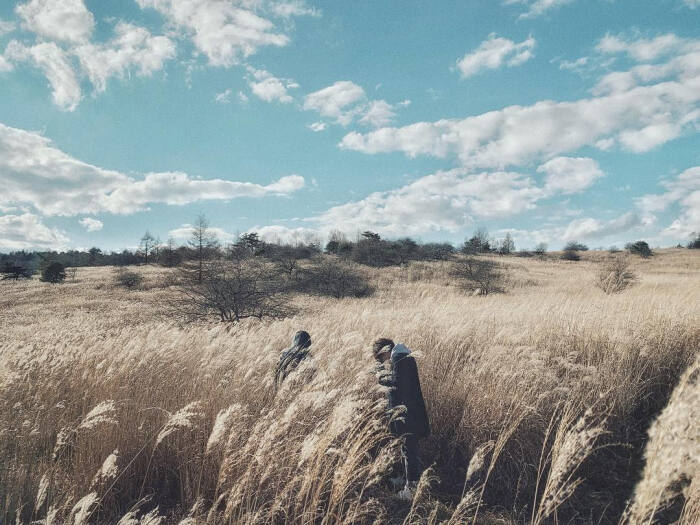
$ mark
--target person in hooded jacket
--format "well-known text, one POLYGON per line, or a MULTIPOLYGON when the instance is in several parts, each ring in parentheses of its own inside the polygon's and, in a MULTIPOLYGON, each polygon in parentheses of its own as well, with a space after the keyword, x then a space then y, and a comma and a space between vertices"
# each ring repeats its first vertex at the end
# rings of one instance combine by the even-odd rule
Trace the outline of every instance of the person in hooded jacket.
POLYGON ((376 341, 373 346, 373 355, 385 368, 389 368, 390 373, 381 375, 379 379, 380 384, 389 387, 388 396, 389 409, 393 409, 399 406, 404 406, 406 410, 401 416, 392 420, 391 425, 391 432, 398 436, 403 436, 402 452, 406 485, 398 495, 406 500, 412 498, 416 486, 422 472, 419 451, 418 439, 427 437, 430 433, 430 425, 420 383, 416 361, 410 354, 410 350, 404 345, 400 343, 395 345, 392 340, 383 338, 376 341))
POLYGON ((287 376, 298 367, 301 362, 309 356, 309 348, 311 344, 311 338, 307 331, 297 331, 293 339, 291 347, 282 352, 275 370, 275 381, 274 379, 275 390, 278 390, 287 376))

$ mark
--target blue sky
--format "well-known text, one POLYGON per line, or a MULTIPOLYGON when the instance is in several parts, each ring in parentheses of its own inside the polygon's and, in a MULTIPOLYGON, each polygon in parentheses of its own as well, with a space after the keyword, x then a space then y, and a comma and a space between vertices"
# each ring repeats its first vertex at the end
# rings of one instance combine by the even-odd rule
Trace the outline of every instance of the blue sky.
POLYGON ((511 231, 519 249, 545 242, 554 249, 571 239, 602 247, 642 238, 659 247, 683 242, 700 229, 700 6, 699 0, 509 0, 320 2, 311 0, 31 0, 0 5, 0 250, 102 246, 105 250, 134 246, 146 228, 161 238, 185 239, 190 222, 203 212, 225 242, 243 231, 256 230, 269 240, 322 239, 337 228, 351 236, 368 228, 391 238, 409 235, 424 240, 461 241, 479 226, 498 238, 511 231))

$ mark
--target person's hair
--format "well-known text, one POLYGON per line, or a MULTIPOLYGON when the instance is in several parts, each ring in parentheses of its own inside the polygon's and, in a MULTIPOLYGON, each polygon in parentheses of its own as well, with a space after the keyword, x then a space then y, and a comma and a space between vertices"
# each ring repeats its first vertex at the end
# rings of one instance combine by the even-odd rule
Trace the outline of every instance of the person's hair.
POLYGON ((381 338, 376 340, 373 344, 372 348, 375 359, 379 360, 379 355, 387 351, 392 351, 395 345, 391 339, 385 338, 381 338), (385 348, 388 347, 388 349, 385 348))

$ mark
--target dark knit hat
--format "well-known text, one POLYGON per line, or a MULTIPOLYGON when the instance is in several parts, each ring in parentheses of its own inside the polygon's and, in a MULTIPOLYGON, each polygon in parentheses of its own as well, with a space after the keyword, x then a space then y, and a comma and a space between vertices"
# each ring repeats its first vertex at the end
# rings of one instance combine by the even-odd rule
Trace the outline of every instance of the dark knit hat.
POLYGON ((294 347, 301 349, 305 349, 311 345, 311 339, 309 334, 305 331, 298 331, 295 335, 292 343, 294 347))
POLYGON ((380 355, 386 352, 390 352, 394 347, 394 343, 391 339, 385 338, 380 338, 375 341, 372 348, 375 359, 379 360, 379 355, 380 355))

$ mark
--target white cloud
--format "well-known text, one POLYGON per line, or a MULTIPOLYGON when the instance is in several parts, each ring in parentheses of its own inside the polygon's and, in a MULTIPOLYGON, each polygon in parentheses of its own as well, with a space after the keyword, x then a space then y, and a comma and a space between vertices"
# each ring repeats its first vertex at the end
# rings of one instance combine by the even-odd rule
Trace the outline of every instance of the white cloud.
POLYGON ((423 177, 412 183, 400 188, 385 192, 376 192, 361 200, 333 207, 315 219, 321 229, 325 231, 336 228, 351 233, 357 230, 368 229, 388 235, 418 235, 429 232, 442 231, 455 232, 471 224, 474 217, 485 219, 512 216, 535 208, 538 201, 550 196, 545 189, 538 186, 531 177, 519 173, 500 172, 469 174, 462 169, 448 170, 423 177))
MULTIPOLYGON (((307 95, 304 101, 303 109, 317 111, 321 116, 332 120, 339 125, 346 126, 357 120, 362 124, 374 127, 389 125, 396 115, 395 110, 397 106, 404 107, 410 105, 410 101, 404 100, 395 106, 384 100, 368 100, 365 90, 360 86, 350 81, 337 81, 332 85, 307 95)), ((311 125, 311 130, 320 131, 325 128, 325 123, 320 122, 311 125)))
POLYGON ((293 99, 286 90, 300 87, 297 83, 290 79, 281 79, 264 70, 258 70, 252 67, 248 66, 247 70, 249 74, 248 80, 248 84, 252 92, 259 98, 267 102, 279 101, 281 103, 291 103, 293 99))
POLYGON ((4 36, 3 35, 11 32, 15 30, 15 25, 13 22, 0 19, 0 36, 4 36))
POLYGON ((677 49, 683 43, 683 39, 679 38, 674 34, 669 34, 661 35, 652 39, 646 39, 642 38, 634 40, 626 40, 623 36, 607 35, 597 44, 596 49, 600 52, 609 54, 616 53, 626 53, 632 58, 637 61, 644 62, 652 61, 677 49))
POLYGON ((360 119, 359 122, 373 127, 378 127, 385 126, 391 123, 395 117, 394 107, 384 100, 375 100, 370 102, 364 114, 360 119))
POLYGON ((246 104, 249 102, 249 98, 248 97, 244 92, 240 91, 238 93, 239 102, 240 100, 241 104, 246 104))
POLYGON ((85 217, 78 222, 89 232, 93 232, 102 230, 103 226, 103 222, 99 220, 88 217, 85 217))
POLYGON ((581 191, 589 187, 598 179, 604 176, 597 163, 594 159, 586 158, 556 157, 546 162, 537 168, 537 172, 546 174, 545 181, 545 189, 551 192, 559 192, 563 194, 576 193, 581 191))
POLYGON ((300 243, 307 244, 314 242, 320 242, 320 233, 317 229, 303 227, 291 228, 279 225, 270 225, 261 227, 257 226, 247 231, 257 233, 262 240, 272 243, 296 245, 300 243))
POLYGON ((684 5, 685 5, 691 9, 700 8, 700 0, 683 0, 684 5))
POLYGON ((350 81, 337 81, 332 85, 307 95, 304 102, 304 110, 316 110, 323 117, 334 119, 338 123, 342 125, 348 125, 357 116, 358 112, 357 102, 364 102, 366 95, 364 89, 360 86, 350 81))
POLYGON ((321 14, 319 10, 309 6, 304 2, 300 0, 294 0, 290 1, 286 1, 275 3, 272 7, 272 12, 276 15, 285 18, 290 18, 296 16, 310 16, 317 17, 321 14))
POLYGON ((95 23, 92 13, 88 10, 82 0, 32 0, 15 8, 16 13, 23 19, 22 27, 48 39, 75 43, 86 42, 91 36, 95 23))
POLYGON ((214 98, 215 102, 223 104, 227 104, 230 103, 230 97, 232 92, 233 91, 229 88, 224 91, 216 94, 214 98))
POLYGON ((21 215, 6 215, 0 216, 0 250, 5 251, 28 250, 35 249, 44 250, 65 248, 69 240, 64 233, 55 228, 50 228, 43 224, 38 216, 30 213, 25 213, 21 215))
POLYGON ((700 165, 686 170, 673 179, 661 183, 666 190, 663 194, 647 194, 637 199, 636 203, 639 209, 646 213, 650 213, 662 211, 675 204, 679 206, 680 212, 678 217, 661 233, 677 239, 685 239, 694 232, 700 232, 700 165))
POLYGON ((101 44, 84 44, 77 47, 74 51, 83 69, 98 92, 106 90, 106 83, 109 78, 114 76, 122 78, 133 69, 140 76, 149 76, 156 71, 161 70, 167 60, 174 58, 175 54, 175 44, 168 38, 164 36, 154 36, 146 29, 121 21, 115 27, 115 37, 107 43, 101 44))
POLYGON ((104 212, 127 214, 146 209, 149 203, 163 203, 171 205, 181 205, 201 200, 227 200, 240 197, 261 197, 269 195, 287 195, 304 187, 304 178, 298 175, 287 176, 267 185, 218 179, 203 180, 193 178, 182 172, 148 173, 141 179, 135 179, 119 172, 105 169, 77 160, 53 146, 50 140, 40 135, 0 124, 0 187, 4 188, 0 196, 0 204, 23 203, 30 204, 45 215, 71 215, 104 212))
POLYGON ((464 166, 500 168, 544 159, 589 145, 605 144, 605 140, 616 139, 625 149, 636 152, 646 151, 675 137, 696 125, 700 120, 700 60, 688 59, 676 65, 676 78, 650 85, 638 86, 596 97, 569 102, 541 101, 529 106, 512 106, 463 119, 445 119, 432 122, 420 122, 399 128, 386 127, 364 134, 352 131, 341 140, 340 147, 370 154, 384 152, 401 151, 409 156, 426 155, 442 158, 453 156, 458 158, 464 166))
MULTIPOLYGON (((168 236, 181 241, 190 239, 192 235, 193 227, 191 224, 183 224, 182 226, 171 230, 168 232, 168 236)), ((208 229, 210 233, 215 234, 218 240, 225 243, 237 240, 237 238, 235 234, 228 232, 221 228, 217 227, 210 227, 208 229)))
MULTIPOLYGON (((206 56, 211 65, 228 67, 239 63, 244 59, 257 52, 260 47, 269 46, 287 46, 290 37, 277 31, 273 22, 256 13, 256 8, 264 6, 262 2, 231 2, 223 0, 136 0, 140 8, 153 8, 162 14, 171 26, 177 28, 182 36, 189 37, 198 51, 206 56)), ((289 16, 300 14, 293 9, 281 10, 289 16)))
POLYGON ((610 221, 601 221, 597 219, 590 218, 578 219, 571 222, 564 231, 561 238, 566 241, 577 240, 584 240, 593 238, 600 239, 626 232, 634 228, 643 224, 642 219, 635 212, 628 212, 623 215, 610 221))
POLYGON ((493 33, 472 52, 467 54, 457 62, 457 67, 463 79, 488 69, 496 69, 505 65, 509 67, 520 65, 533 57, 533 50, 536 43, 534 38, 530 37, 519 43, 502 37, 498 37, 493 33))
POLYGON ((528 3, 528 9, 525 13, 521 14, 519 18, 530 18, 539 16, 554 8, 556 8, 573 2, 575 0, 536 0, 532 1, 524 0, 510 0, 505 3, 528 3))
POLYGON ((311 130, 315 132, 319 132, 325 130, 327 126, 328 125, 324 122, 318 121, 320 122, 316 122, 312 123, 308 126, 311 130))
POLYGON ((15 61, 29 61, 42 70, 52 89, 52 97, 55 104, 64 110, 71 111, 75 110, 82 97, 79 83, 67 54, 53 42, 45 42, 28 47, 13 39, 8 45, 5 52, 5 57, 15 61))
POLYGON ((7 72, 11 71, 13 69, 13 65, 1 54, 0 55, 0 73, 7 72))

